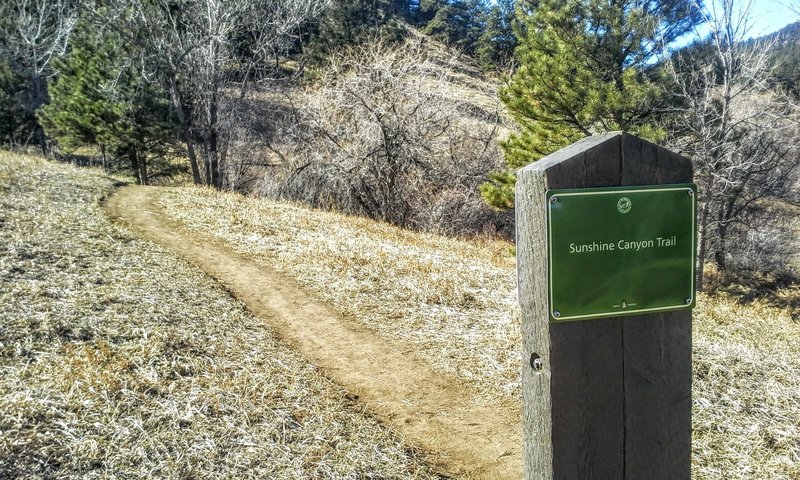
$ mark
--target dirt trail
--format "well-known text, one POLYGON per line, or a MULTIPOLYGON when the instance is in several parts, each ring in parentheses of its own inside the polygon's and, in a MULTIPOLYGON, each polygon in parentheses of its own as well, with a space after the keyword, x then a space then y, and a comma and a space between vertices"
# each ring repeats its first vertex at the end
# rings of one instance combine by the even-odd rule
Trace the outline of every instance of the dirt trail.
POLYGON ((197 265, 221 283, 256 315, 273 327, 277 335, 321 368, 325 374, 344 387, 379 419, 396 430, 407 443, 424 451, 432 465, 445 475, 470 478, 513 479, 522 477, 521 442, 521 418, 517 418, 519 409, 508 405, 480 400, 476 391, 460 380, 434 371, 401 345, 383 340, 302 290, 296 283, 234 251, 217 240, 183 229, 166 217, 158 203, 162 189, 151 187, 124 187, 109 198, 105 206, 111 217, 146 238, 172 250, 197 265))

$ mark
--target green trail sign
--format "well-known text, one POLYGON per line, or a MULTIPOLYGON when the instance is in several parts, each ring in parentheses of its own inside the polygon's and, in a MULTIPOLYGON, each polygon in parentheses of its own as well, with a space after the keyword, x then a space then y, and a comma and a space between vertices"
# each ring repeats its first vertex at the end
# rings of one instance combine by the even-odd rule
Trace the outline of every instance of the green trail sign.
POLYGON ((555 190, 547 190, 548 240, 549 311, 551 322, 560 322, 692 308, 695 304, 696 188, 694 184, 555 190))

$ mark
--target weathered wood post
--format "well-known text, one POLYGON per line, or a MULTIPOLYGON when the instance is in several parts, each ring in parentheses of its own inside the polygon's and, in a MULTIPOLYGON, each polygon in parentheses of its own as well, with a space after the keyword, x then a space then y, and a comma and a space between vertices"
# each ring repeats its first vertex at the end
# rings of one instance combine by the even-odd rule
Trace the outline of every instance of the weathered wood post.
POLYGON ((586 138, 519 170, 516 191, 518 283, 524 343, 523 406, 525 479, 678 480, 690 478, 691 436, 691 308, 694 304, 694 265, 696 200, 691 163, 679 155, 625 133, 610 133, 586 138), (606 187, 629 187, 646 185, 663 187, 615 189, 606 187), (561 189, 588 189, 565 192, 561 189))

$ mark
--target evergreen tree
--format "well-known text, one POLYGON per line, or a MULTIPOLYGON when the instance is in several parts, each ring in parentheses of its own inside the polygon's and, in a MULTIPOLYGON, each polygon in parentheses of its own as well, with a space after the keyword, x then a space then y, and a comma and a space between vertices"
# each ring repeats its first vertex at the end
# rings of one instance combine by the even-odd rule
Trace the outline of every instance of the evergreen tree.
POLYGON ((125 162, 140 183, 147 184, 152 175, 147 166, 152 160, 162 158, 172 147, 176 134, 175 125, 171 120, 166 93, 160 90, 155 84, 143 81, 129 61, 135 57, 132 46, 122 44, 120 37, 109 31, 95 35, 93 26, 84 22, 78 27, 69 54, 57 63, 59 74, 49 88, 50 103, 41 108, 38 113, 39 119, 46 132, 67 152, 82 146, 100 147, 105 162, 107 155, 125 162))
POLYGON ((433 17, 425 26, 424 33, 450 46, 458 48, 467 54, 474 55, 479 41, 485 27, 484 23, 488 15, 489 7, 484 0, 450 0, 441 4, 434 4, 437 8, 433 17))
POLYGON ((67 57, 56 62, 56 68, 60 73, 49 88, 50 103, 39 109, 39 119, 47 134, 56 140, 60 147, 69 152, 83 146, 106 146, 118 136, 119 131, 124 130, 122 103, 113 101, 107 89, 116 79, 118 72, 109 64, 108 59, 114 52, 114 46, 108 38, 101 42, 87 34, 85 27, 75 35, 71 50, 67 57))
POLYGON ((404 18, 412 24, 416 22, 420 13, 421 5, 421 0, 400 0, 399 1, 395 1, 396 11, 404 18))
POLYGON ((400 39, 401 35, 400 28, 394 21, 395 16, 402 14, 397 11, 403 8, 398 2, 391 0, 335 0, 324 16, 316 22, 316 27, 309 48, 312 59, 315 63, 323 63, 330 55, 334 51, 343 47, 352 46, 360 43, 371 37, 381 36, 400 39))
POLYGON ((513 58, 514 51, 517 45, 517 39, 513 31, 514 9, 515 0, 497 0, 487 12, 484 30, 477 42, 476 51, 477 58, 486 69, 497 68, 503 68, 509 66, 513 58))
POLYGON ((658 134, 649 122, 661 97, 661 90, 646 74, 646 70, 674 40, 688 31, 701 20, 695 0, 577 0, 566 2, 559 0, 520 0, 517 10, 519 46, 516 55, 520 65, 500 95, 519 127, 519 133, 511 135, 503 145, 508 171, 495 173, 480 189, 487 203, 498 208, 513 208, 515 170, 586 136, 607 131, 622 130, 652 138, 658 134))
POLYGON ((448 4, 448 0, 419 0, 419 5, 415 25, 419 27, 423 27, 434 18, 439 9, 448 4))
POLYGON ((800 98, 800 22, 794 22, 772 35, 777 36, 777 41, 774 47, 774 56, 776 64, 774 74, 778 83, 782 85, 796 98, 800 98))
POLYGON ((36 126, 35 118, 23 107, 23 100, 25 89, 23 78, 12 70, 7 62, 0 60, 0 144, 25 144, 32 134, 36 126))

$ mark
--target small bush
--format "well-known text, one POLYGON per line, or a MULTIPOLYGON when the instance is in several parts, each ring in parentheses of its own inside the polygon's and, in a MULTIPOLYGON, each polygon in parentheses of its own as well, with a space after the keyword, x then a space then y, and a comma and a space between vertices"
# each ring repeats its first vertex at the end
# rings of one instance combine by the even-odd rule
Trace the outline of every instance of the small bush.
POLYGON ((498 140, 501 119, 498 106, 494 114, 458 94, 443 67, 429 58, 429 50, 417 42, 389 48, 377 43, 343 52, 322 74, 319 79, 292 99, 296 114, 285 117, 281 132, 280 167, 262 183, 261 191, 272 196, 304 202, 313 206, 363 215, 400 226, 457 235, 487 233, 510 234, 513 216, 492 211, 481 201, 477 188, 501 162, 498 140), (481 115, 466 115, 479 110, 481 115))

